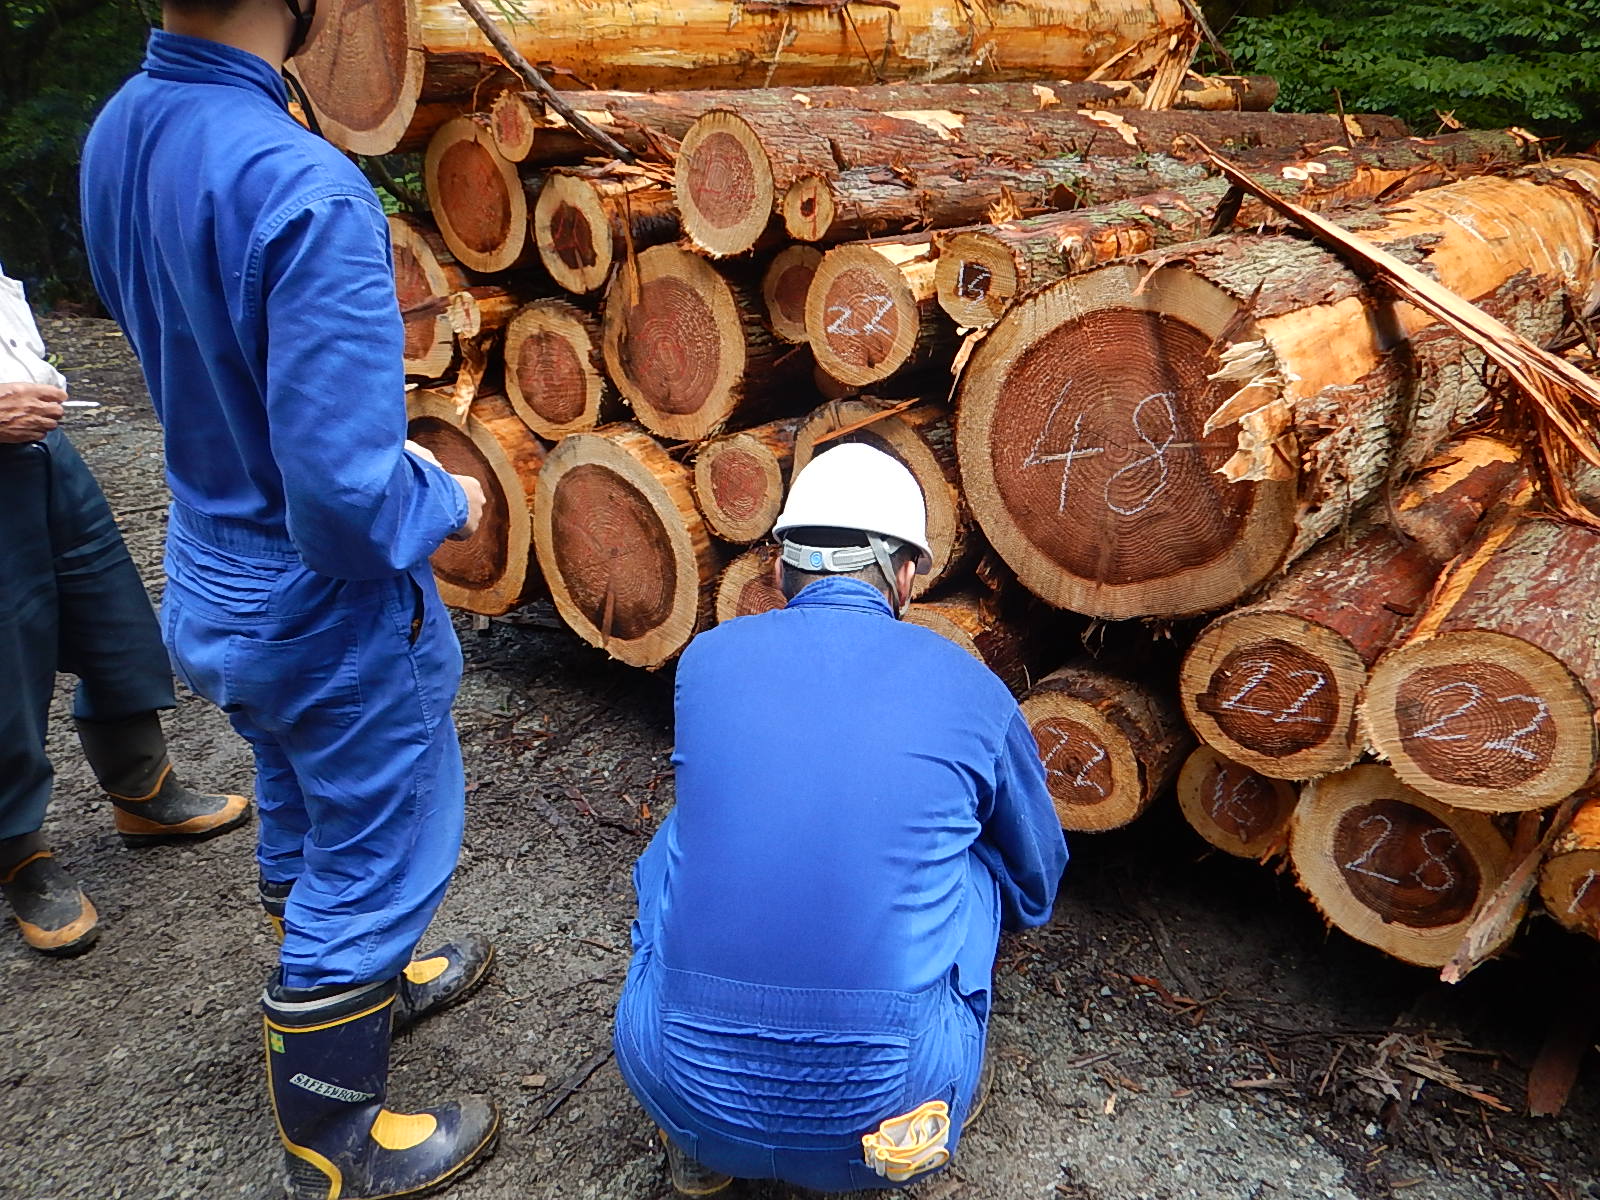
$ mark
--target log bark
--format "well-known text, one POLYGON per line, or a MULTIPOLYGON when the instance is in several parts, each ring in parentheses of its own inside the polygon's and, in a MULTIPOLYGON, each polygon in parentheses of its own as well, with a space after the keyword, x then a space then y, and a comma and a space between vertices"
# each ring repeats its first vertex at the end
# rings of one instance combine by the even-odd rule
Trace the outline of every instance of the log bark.
POLYGON ((558 614, 586 641, 629 665, 656 668, 673 659, 711 618, 715 585, 723 560, 694 503, 689 472, 643 431, 631 425, 613 425, 565 438, 551 450, 539 475, 533 532, 537 555, 558 614))
POLYGON ((718 579, 715 601, 716 621, 721 623, 740 616, 754 615, 786 607, 786 600, 774 581, 773 573, 778 551, 776 547, 768 545, 750 548, 731 560, 718 579))
MULTIPOLYGON (((1123 200, 950 233, 938 238, 937 281, 940 305, 960 327, 979 328, 992 324, 1017 296, 1116 258, 1207 237, 1233 192, 1227 180, 1215 179, 1123 200)), ((1538 145, 1525 135, 1508 131, 1468 131, 1435 138, 1412 138, 1330 149, 1322 154, 1251 171, 1264 185, 1314 211, 1395 200, 1417 191, 1533 160, 1538 145)), ((1240 205, 1230 227, 1240 228, 1279 223, 1258 202, 1240 205)))
MULTIPOLYGON (((1307 783, 1290 824, 1290 855, 1301 884, 1331 924, 1353 937, 1408 963, 1437 968, 1449 961, 1480 908, 1509 871, 1511 847, 1486 815, 1451 808, 1405 786, 1386 766, 1362 765, 1307 783)), ((1503 935, 1508 941, 1516 922, 1507 922, 1503 935)))
MULTIPOLYGON (((1423 462, 1490 402, 1479 353, 1423 313, 1375 294, 1332 253, 1297 237, 1234 235, 1126 260, 1062 281, 1020 301, 989 331, 964 368, 959 395, 961 468, 969 503, 990 541, 1031 591, 1056 606, 1104 617, 1199 614, 1233 603, 1348 520, 1386 480, 1423 462)), ((1600 233, 1600 169, 1583 160, 1558 160, 1516 178, 1475 177, 1348 220, 1349 226, 1408 261, 1427 264, 1441 282, 1536 342, 1552 339, 1567 324, 1569 305, 1585 312, 1600 295, 1600 265, 1590 251, 1600 233)))
MULTIPOLYGON (((578 6, 547 0, 505 0, 503 29, 523 57, 545 69, 559 83, 634 90, 868 83, 883 79, 1081 79, 1105 61, 1163 31, 1186 31, 1191 22, 1180 0, 1021 0, 978 12, 953 0, 902 0, 894 6, 731 5, 723 0, 688 0, 669 6, 648 6, 612 0, 578 6)), ((291 63, 329 140, 352 153, 377 154, 420 145, 438 108, 485 107, 495 92, 525 87, 501 67, 483 34, 453 0, 322 0, 315 35, 291 63)))
POLYGON ((831 401, 814 410, 796 432, 792 472, 799 473, 815 455, 841 442, 863 442, 892 455, 908 468, 921 486, 927 509, 927 531, 932 561, 929 573, 914 577, 912 599, 920 598, 970 565, 982 546, 962 493, 954 446, 954 424, 950 407, 938 400, 923 401, 901 411, 879 417, 891 405, 863 398, 831 401), (846 428, 851 431, 832 438, 828 436, 846 428))
POLYGON ((790 417, 707 441, 701 446, 693 462, 695 495, 707 523, 716 535, 735 544, 748 544, 767 536, 780 513, 793 459, 796 433, 804 418, 790 417))
POLYGON ((516 607, 544 590, 532 553, 532 530, 537 482, 545 456, 545 448, 520 421, 502 396, 478 396, 463 422, 451 394, 418 388, 408 396, 408 436, 433 452, 447 472, 475 477, 484 488, 485 502, 479 526, 469 539, 444 541, 431 559, 441 597, 448 606, 482 614, 500 615, 516 607))
POLYGON ((950 361, 957 339, 955 326, 939 307, 936 289, 936 248, 928 234, 849 244, 830 249, 818 267, 806 299, 806 334, 819 366, 832 377, 850 386, 864 387, 950 361))
POLYGON ((1550 520, 1523 517, 1487 531, 1474 548, 1441 581, 1428 608, 1407 640, 1384 655, 1373 669, 1362 704, 1362 719, 1374 745, 1407 784, 1445 803, 1487 812, 1523 811, 1553 806, 1582 787, 1593 776, 1600 751, 1596 722, 1600 683, 1600 611, 1592 601, 1600 584, 1600 533, 1550 520))
POLYGON ((456 359, 455 336, 446 311, 450 295, 470 285, 470 278, 451 253, 437 230, 420 218, 395 215, 387 218, 394 268, 396 292, 404 323, 404 366, 407 377, 436 380, 448 374, 456 359))
POLYGON ((608 168, 554 170, 544 176, 534 207, 533 236, 541 262, 558 285, 580 296, 600 290, 609 279, 614 265, 627 255, 677 237, 678 221, 671 188, 644 174, 620 175, 608 168))
POLYGON ((1463 551, 1485 515, 1524 475, 1516 453, 1502 442, 1474 436, 1450 447, 1424 468, 1392 507, 1381 502, 1345 536, 1333 535, 1271 584, 1262 599, 1213 621, 1196 638, 1182 665, 1179 690, 1186 717, 1200 738, 1223 755, 1263 775, 1283 779, 1306 779, 1344 769, 1360 756, 1366 744, 1356 725, 1356 706, 1373 663, 1412 626, 1445 564, 1463 551))
POLYGON ((600 323, 594 316, 565 301, 542 298, 519 309, 506 328, 504 352, 507 396, 518 415, 537 434, 552 441, 620 419, 626 411, 606 375, 601 347, 600 323))
POLYGON ((1003 616, 996 596, 974 586, 908 605, 902 619, 943 636, 982 662, 1016 695, 1021 695, 1032 686, 1039 661, 1040 644, 1026 627, 1009 621, 1003 616))
POLYGON ((817 268, 822 259, 822 252, 811 245, 795 244, 786 247, 775 255, 763 272, 761 290, 767 313, 768 325, 774 335, 787 343, 800 344, 808 342, 805 320, 806 299, 817 268))
POLYGON ((1600 939, 1600 798, 1590 798, 1579 807, 1568 829, 1558 836, 1542 866, 1539 881, 1540 896, 1546 911, 1565 928, 1600 939))
POLYGON ((474 114, 453 119, 441 125, 428 143, 423 172, 429 204, 444 242, 463 265, 481 273, 493 273, 531 264, 536 257, 528 226, 528 204, 523 184, 514 165, 501 157, 494 145, 484 117, 474 114))
POLYGON ((1266 862, 1287 850, 1289 820, 1298 798, 1297 790, 1284 780, 1268 777, 1227 758, 1208 745, 1201 744, 1187 757, 1179 772, 1176 788, 1181 811, 1192 828, 1210 845, 1233 856, 1266 862))
POLYGON ((1143 684, 1087 664, 1063 666, 1032 687, 1020 700, 1020 707, 1039 747, 1049 789, 1064 830, 1099 831, 1122 827, 1137 818, 1172 781, 1194 742, 1173 699, 1143 684))
POLYGON ((776 340, 766 328, 757 288, 711 266, 703 258, 672 244, 648 248, 616 272, 605 298, 602 345, 608 372, 644 427, 664 438, 694 441, 719 433, 730 421, 757 421, 770 409, 792 399, 811 364, 809 353, 776 340))
MULTIPOLYGON (((883 112, 847 109, 756 111, 717 109, 702 115, 684 136, 678 157, 675 187, 685 235, 700 251, 719 257, 749 250, 769 227, 774 212, 785 209, 789 189, 803 178, 816 178, 818 188, 846 169, 889 165, 901 171, 960 158, 996 158, 1012 161, 1069 155, 1140 159, 1152 153, 1171 154, 1198 138, 1239 148, 1262 145, 1297 146, 1340 138, 1344 128, 1337 117, 1270 113, 1189 113, 1056 110, 969 112, 958 108, 883 112)), ((1373 130, 1404 137, 1406 127, 1390 118, 1362 118, 1373 130)), ((794 203, 805 208, 803 194, 794 203)))

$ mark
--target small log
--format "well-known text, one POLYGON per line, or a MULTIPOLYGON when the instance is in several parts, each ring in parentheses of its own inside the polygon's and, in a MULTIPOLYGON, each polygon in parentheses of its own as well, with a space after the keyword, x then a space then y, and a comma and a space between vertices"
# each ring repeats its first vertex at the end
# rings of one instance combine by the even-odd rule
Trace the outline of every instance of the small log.
POLYGON ((553 441, 619 419, 626 411, 606 375, 601 348, 600 324, 596 318, 566 301, 542 298, 520 308, 506 327, 504 354, 507 396, 516 412, 534 433, 553 441))
MULTIPOLYGON (((1195 113, 1038 110, 1031 112, 997 110, 968 114, 966 103, 951 108, 897 112, 842 109, 713 109, 698 119, 682 139, 674 183, 684 232, 695 247, 715 257, 742 253, 754 246, 767 230, 774 212, 788 207, 787 191, 802 178, 814 178, 818 190, 845 169, 889 165, 907 171, 957 158, 1000 158, 1013 161, 1067 155, 1138 159, 1153 153, 1169 154, 1198 136, 1210 144, 1298 146, 1341 138, 1344 128, 1337 117, 1264 113, 1195 113)), ((1409 132, 1396 120, 1374 119, 1370 126, 1393 137, 1409 132)), ((803 195, 794 202, 804 210, 803 195)))
POLYGON ((790 417, 706 441, 694 459, 694 491, 703 516, 715 534, 731 543, 748 544, 767 536, 780 513, 793 458, 796 433, 804 418, 790 417))
MULTIPOLYGON (((1481 355, 1441 323, 1372 291, 1337 255, 1299 237, 1232 235, 1125 260, 1058 282, 1016 303, 982 340, 963 369, 959 393, 961 469, 968 500, 991 543, 1029 589, 1051 604, 1098 617, 1193 615, 1232 604, 1349 520, 1388 479, 1424 462, 1490 402, 1481 355)), ((1568 325, 1568 296, 1600 297, 1600 262, 1589 251, 1600 237, 1600 169, 1569 158, 1514 178, 1479 176, 1347 220, 1364 237, 1430 269, 1445 284, 1534 341, 1550 340, 1568 325)))
POLYGON ((443 542, 431 559, 441 598, 450 607, 487 615, 504 614, 542 591, 542 581, 532 556, 532 527, 537 483, 546 449, 526 428, 503 397, 479 395, 463 421, 450 393, 419 388, 408 395, 408 437, 430 450, 449 473, 475 477, 483 487, 485 500, 481 521, 471 538, 443 542))
POLYGON ((924 401, 886 416, 887 403, 863 398, 831 401, 814 410, 796 432, 792 470, 797 474, 818 453, 839 442, 863 442, 894 456, 910 470, 922 489, 927 509, 927 531, 932 561, 929 573, 914 577, 912 599, 918 599, 969 565, 981 546, 961 490, 954 449, 954 426, 950 408, 940 401, 924 401), (843 429, 852 430, 835 438, 827 436, 843 429))
POLYGON ((679 228, 671 188, 645 175, 619 175, 605 168, 553 171, 545 175, 534 207, 533 236, 541 260, 555 282, 567 291, 582 295, 597 291, 607 283, 613 267, 631 248, 635 252, 674 238, 679 228))
POLYGON ((1178 774, 1177 792, 1180 808, 1188 823, 1208 844, 1231 855, 1264 862, 1286 851, 1289 822, 1299 794, 1290 783, 1263 775, 1227 758, 1208 745, 1200 745, 1188 756, 1178 774))
POLYGON ((977 588, 968 588, 931 600, 918 601, 907 606, 902 619, 943 636, 982 662, 1017 696, 1032 687, 1033 671, 1038 661, 1038 645, 1026 628, 1007 621, 1001 614, 998 600, 993 594, 977 588))
POLYGON ((774 580, 774 567, 778 552, 775 546, 766 545, 751 548, 735 557, 724 569, 718 581, 715 600, 716 621, 721 623, 740 616, 754 615, 786 607, 786 600, 774 580))
POLYGON ((552 448, 539 475, 534 528, 536 551, 558 613, 586 641, 629 665, 656 668, 673 659, 711 618, 715 584, 723 562, 693 501, 690 473, 645 433, 631 425, 613 425, 569 436, 552 448))
POLYGON ((456 291, 448 297, 445 308, 446 319, 455 335, 461 338, 478 338, 504 329, 514 315, 526 303, 526 297, 518 292, 498 285, 478 285, 456 291))
MULTIPOLYGON (((1444 805, 1404 785, 1387 766, 1360 765, 1307 783, 1290 823, 1290 856, 1302 886, 1331 924, 1353 937, 1406 962, 1429 967, 1443 967, 1461 942, 1477 912, 1508 872, 1511 848, 1489 817, 1444 805)), ((1508 922, 1502 931, 1502 946, 1514 932, 1516 922, 1508 922)))
POLYGON ((763 271, 761 289, 766 307, 769 327, 775 336, 790 344, 801 344, 808 341, 805 321, 807 296, 814 276, 823 256, 821 251, 807 244, 793 244, 778 252, 763 271))
POLYGON ((1539 880, 1539 891, 1545 909, 1562 927, 1600 939, 1600 798, 1590 798, 1578 808, 1569 827, 1556 838, 1541 868, 1539 880))
MULTIPOLYGON (((938 239, 937 282, 940 306, 963 328, 990 326, 1016 297, 1116 258, 1210 236, 1222 207, 1235 198, 1228 181, 1216 178, 1178 188, 947 234, 938 239)), ((1423 189, 1532 160, 1538 144, 1518 131, 1468 131, 1435 138, 1411 138, 1329 149, 1325 153, 1251 171, 1262 184, 1314 211, 1394 200, 1423 189)), ((1278 221, 1254 201, 1240 206, 1230 225, 1240 229, 1278 221)))
POLYGON ((717 270, 699 256, 675 245, 659 245, 646 250, 616 272, 605 299, 602 345, 608 373, 645 428, 666 439, 696 441, 715 434, 736 418, 742 423, 761 418, 764 409, 794 395, 796 382, 811 367, 809 354, 774 339, 764 324, 762 304, 755 288, 717 270))
POLYGON ((1173 700, 1146 685, 1087 664, 1063 666, 1033 686, 1019 701, 1037 743, 1059 819, 1067 831, 1101 831, 1122 827, 1137 818, 1172 781, 1194 742, 1173 700))
POLYGON ((935 249, 930 234, 893 239, 849 244, 830 249, 818 266, 806 302, 806 334, 819 366, 835 379, 860 388, 923 369, 954 354, 957 330, 937 304, 935 249))
POLYGON ((1372 670, 1360 711, 1373 745, 1407 784, 1442 802, 1486 812, 1515 812, 1550 807, 1580 789, 1593 774, 1600 751, 1596 725, 1600 687, 1600 608, 1591 601, 1600 585, 1600 533, 1575 525, 1515 516, 1485 533, 1474 549, 1441 580, 1429 608, 1405 642, 1386 653, 1372 670))
POLYGON ((404 324, 404 367, 407 377, 436 380, 448 374, 456 359, 455 337, 446 312, 449 296, 469 285, 469 279, 436 230, 420 218, 392 214, 387 218, 394 268, 396 292, 404 324))
POLYGON ((499 154, 489 133, 487 117, 473 114, 453 119, 440 126, 428 143, 423 172, 429 204, 441 234, 456 259, 471 270, 490 274, 529 264, 535 260, 535 249, 529 236, 527 197, 516 167, 499 154))
POLYGON ((1452 446, 1422 470, 1392 508, 1382 504, 1346 537, 1335 535, 1289 569, 1260 600, 1216 619, 1197 636, 1180 671, 1180 695, 1187 718, 1199 737, 1227 757, 1265 775, 1283 779, 1305 779, 1343 769, 1360 757, 1365 741, 1356 728, 1356 705, 1371 665, 1412 625, 1444 565, 1465 548, 1484 515, 1523 473, 1515 452, 1501 442, 1475 436, 1452 446))

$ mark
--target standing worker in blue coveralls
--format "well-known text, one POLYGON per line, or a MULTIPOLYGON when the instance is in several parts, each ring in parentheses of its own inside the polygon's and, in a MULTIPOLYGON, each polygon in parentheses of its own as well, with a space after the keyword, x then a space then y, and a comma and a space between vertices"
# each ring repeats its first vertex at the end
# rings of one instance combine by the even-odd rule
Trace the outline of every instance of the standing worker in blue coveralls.
POLYGON ((164 632, 176 666, 192 688, 220 704, 256 752, 262 900, 283 931, 280 962, 263 996, 269 1089, 295 1200, 408 1196, 448 1184, 492 1151, 499 1121, 493 1105, 472 1099, 405 1116, 384 1108, 391 1031, 462 997, 489 970, 491 947, 472 938, 411 961, 455 868, 464 824, 464 775, 450 708, 461 676, 461 653, 427 560, 444 538, 474 530, 483 491, 406 444, 402 340, 385 219, 373 189, 347 159, 290 118, 281 65, 306 40, 315 14, 296 0, 167 0, 140 72, 107 103, 84 147, 81 187, 87 246, 98 291, 136 349, 165 433, 167 475, 174 498, 167 545, 164 632))
POLYGON ((635 952, 616 1015, 615 1052, 626 1081, 663 1132, 673 1184, 680 1194, 710 1195, 737 1178, 773 1179, 825 1191, 880 1187, 923 1177, 947 1162, 977 1105, 999 931, 1046 921, 1068 856, 1034 741, 1013 697, 986 667, 934 632, 898 621, 916 572, 928 569, 924 498, 906 467, 870 445, 845 444, 817 456, 798 474, 777 525, 786 609, 728 622, 698 637, 684 653, 676 676, 676 804, 636 866, 635 952))

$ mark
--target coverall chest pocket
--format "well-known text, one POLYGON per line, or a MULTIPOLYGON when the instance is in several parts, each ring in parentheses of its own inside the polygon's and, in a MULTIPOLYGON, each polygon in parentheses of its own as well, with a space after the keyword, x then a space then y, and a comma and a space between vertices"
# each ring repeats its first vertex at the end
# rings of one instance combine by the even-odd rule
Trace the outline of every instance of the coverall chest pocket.
POLYGON ((357 722, 362 700, 357 662, 356 632, 345 622, 291 638, 261 639, 235 635, 230 639, 225 658, 226 707, 244 710, 263 728, 281 736, 297 730, 345 728, 357 722))

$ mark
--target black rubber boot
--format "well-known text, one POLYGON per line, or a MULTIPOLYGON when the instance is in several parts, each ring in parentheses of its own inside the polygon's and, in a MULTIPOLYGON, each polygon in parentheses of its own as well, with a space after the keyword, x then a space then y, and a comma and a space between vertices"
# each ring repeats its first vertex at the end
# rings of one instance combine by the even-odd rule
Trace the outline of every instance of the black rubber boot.
POLYGON ((114 824, 124 843, 134 847, 178 840, 201 841, 241 825, 250 818, 250 803, 242 795, 197 793, 183 786, 174 774, 157 714, 151 711, 115 721, 75 721, 84 755, 114 806, 114 824))
MULTIPOLYGON (((464 1000, 486 981, 496 958, 492 944, 477 936, 469 936, 414 958, 401 974, 394 1007, 393 1028, 396 1033, 404 1031, 423 1019, 464 1000)), ((261 904, 279 942, 283 941, 286 906, 293 883, 274 884, 258 876, 258 888, 261 904)))
POLYGON ((98 937, 98 917, 93 905, 58 863, 39 832, 0 841, 0 887, 29 946, 50 956, 69 957, 90 949, 98 937))
POLYGON ((661 1130, 660 1137, 666 1149, 670 1180, 674 1189, 679 1195, 692 1196, 706 1196, 719 1193, 730 1186, 732 1182, 731 1176, 711 1170, 680 1149, 665 1132, 661 1130))
POLYGON ((493 1153, 500 1117, 493 1104, 480 1100, 446 1103, 416 1114, 399 1114, 384 1108, 396 982, 309 990, 286 989, 274 978, 263 998, 269 1093, 286 1156, 288 1200, 370 1200, 419 1196, 446 1189, 493 1153))

